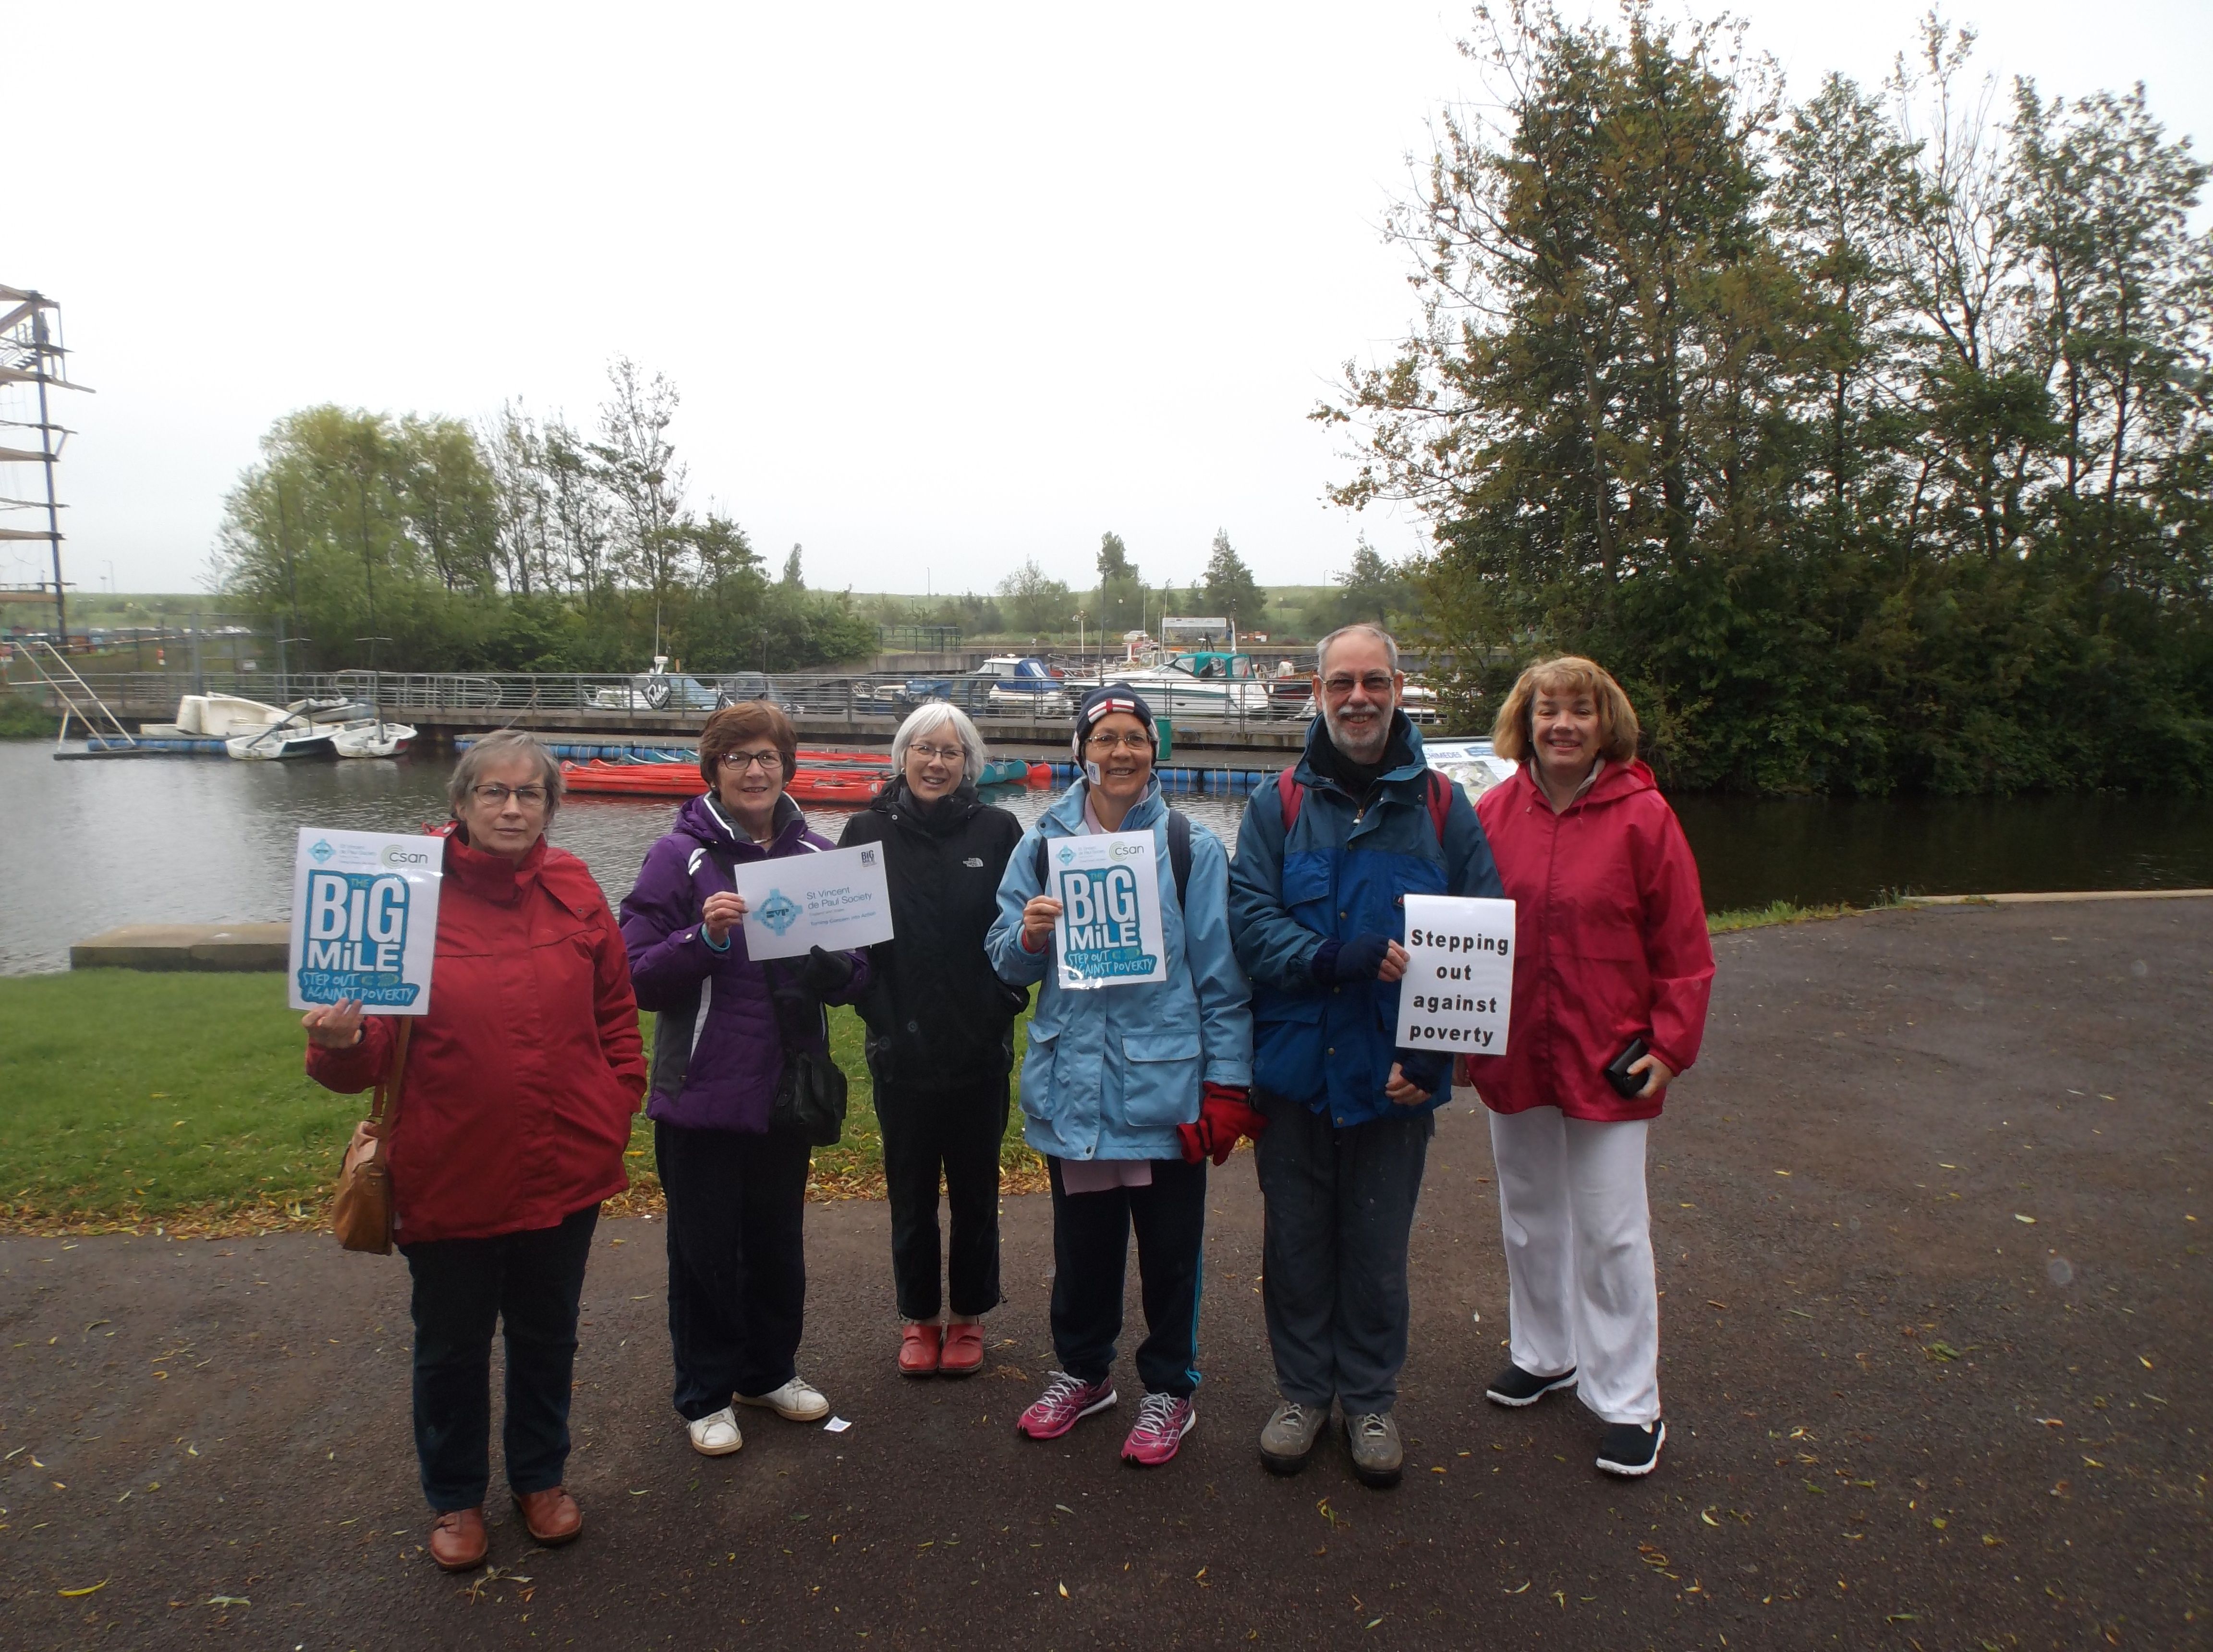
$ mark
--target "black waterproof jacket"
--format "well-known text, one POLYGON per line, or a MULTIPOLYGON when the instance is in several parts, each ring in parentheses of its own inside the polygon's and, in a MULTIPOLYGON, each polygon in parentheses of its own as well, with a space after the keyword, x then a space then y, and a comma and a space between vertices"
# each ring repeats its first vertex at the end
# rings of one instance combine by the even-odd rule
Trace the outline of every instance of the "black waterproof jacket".
POLYGON ((917 1090, 944 1089, 988 1081, 1009 1071, 1012 1058, 1011 1024, 1027 1000, 1027 991, 999 981, 984 949, 985 936, 997 916, 997 886, 1023 829, 1010 812, 984 803, 966 783, 928 810, 918 806, 903 778, 896 778, 870 808, 848 819, 839 845, 883 844, 895 938, 869 948, 871 978, 857 1005, 869 1028, 866 1055, 875 1082, 917 1090))

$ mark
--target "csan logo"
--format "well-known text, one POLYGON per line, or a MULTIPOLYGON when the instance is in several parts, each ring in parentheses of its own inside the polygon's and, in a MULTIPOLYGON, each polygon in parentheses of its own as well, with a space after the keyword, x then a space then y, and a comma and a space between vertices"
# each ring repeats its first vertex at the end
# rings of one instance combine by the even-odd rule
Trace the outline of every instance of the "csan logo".
POLYGON ((1109 857, 1117 860, 1131 858, 1142 854, 1143 850, 1141 845, 1131 844, 1118 843, 1109 847, 1109 857))
POLYGON ((381 863, 388 869, 412 869, 428 868, 431 863, 431 852, 426 848, 389 844, 385 847, 380 856, 381 863))

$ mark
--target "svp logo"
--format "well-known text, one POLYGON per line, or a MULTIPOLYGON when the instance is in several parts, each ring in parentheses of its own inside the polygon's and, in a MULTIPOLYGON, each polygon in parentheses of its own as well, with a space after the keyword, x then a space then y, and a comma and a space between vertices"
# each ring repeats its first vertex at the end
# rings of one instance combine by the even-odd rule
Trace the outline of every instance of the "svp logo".
POLYGON ((759 921, 780 939, 802 916, 802 908, 779 890, 772 890, 769 898, 763 905, 759 913, 759 921))
POLYGON ((317 841, 309 850, 309 854, 320 864, 326 863, 336 851, 327 839, 317 841))

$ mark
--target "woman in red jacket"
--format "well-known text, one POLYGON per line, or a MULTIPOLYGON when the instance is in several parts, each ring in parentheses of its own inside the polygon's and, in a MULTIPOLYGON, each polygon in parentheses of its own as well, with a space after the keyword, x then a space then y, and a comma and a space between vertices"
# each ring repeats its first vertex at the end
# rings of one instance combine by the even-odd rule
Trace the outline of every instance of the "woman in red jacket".
MULTIPOLYGON (((424 1492, 436 1516, 427 1546, 439 1566, 458 1571, 483 1564, 488 1548, 482 1509, 489 1483, 491 1345, 496 1323, 504 1323, 506 1362, 505 1464, 515 1504, 533 1539, 551 1545, 578 1535, 582 1513, 563 1487, 580 1292, 600 1203, 625 1188, 625 1150, 647 1077, 623 942, 601 892, 581 861, 544 841, 564 789, 558 761, 527 733, 503 730, 472 746, 448 781, 454 824, 446 837, 430 1011, 412 1028, 389 1145, 397 1238, 412 1281, 414 1430, 424 1492)), ((307 1012, 308 1072, 328 1089, 357 1094, 387 1076, 399 1023, 348 1002, 307 1012)))
POLYGON ((1608 1427, 1596 1461, 1601 1471, 1637 1477, 1655 1468, 1666 1436, 1656 1380, 1658 1308, 1645 1182, 1646 1134, 1668 1084, 1697 1058, 1714 972, 1697 867, 1676 818, 1636 753, 1640 725, 1627 697, 1609 674, 1587 659, 1565 655, 1525 669, 1497 716, 1493 747, 1521 771, 1482 795, 1477 811, 1515 913, 1516 942, 1509 1033, 1505 1054, 1466 1059, 1465 1073, 1490 1109, 1510 1289, 1511 1362, 1487 1392, 1495 1403, 1520 1408, 1569 1386, 1608 1427), (1618 1088, 1606 1070, 1641 1043, 1618 1088))

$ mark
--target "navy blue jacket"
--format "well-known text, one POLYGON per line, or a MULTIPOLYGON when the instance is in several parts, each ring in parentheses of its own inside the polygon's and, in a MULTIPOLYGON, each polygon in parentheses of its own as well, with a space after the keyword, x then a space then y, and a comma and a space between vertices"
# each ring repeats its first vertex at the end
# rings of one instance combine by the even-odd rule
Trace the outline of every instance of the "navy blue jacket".
POLYGON ((1497 898, 1503 893, 1484 832, 1465 794, 1451 786, 1442 844, 1430 810, 1422 739, 1400 712, 1393 717, 1393 740, 1411 758, 1382 775, 1369 799, 1358 798, 1313 765, 1315 746, 1328 737, 1318 716, 1294 776, 1306 790, 1287 842, 1278 776, 1255 788, 1245 814, 1230 878, 1231 930, 1239 960, 1253 984, 1254 1085, 1330 1113, 1337 1125, 1357 1125, 1399 1111, 1383 1093, 1393 1062, 1431 1093, 1430 1108, 1449 1099, 1449 1057, 1442 1052, 1393 1049, 1400 986, 1382 982, 1317 983, 1313 966, 1323 943, 1374 932, 1405 942, 1403 898, 1407 893, 1497 898))

